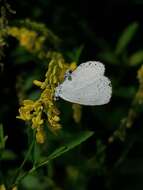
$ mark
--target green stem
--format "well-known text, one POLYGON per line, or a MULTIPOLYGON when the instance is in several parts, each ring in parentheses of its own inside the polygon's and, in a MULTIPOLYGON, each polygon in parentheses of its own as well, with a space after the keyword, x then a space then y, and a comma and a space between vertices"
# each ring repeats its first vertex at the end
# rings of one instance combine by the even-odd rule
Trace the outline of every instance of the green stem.
POLYGON ((64 146, 62 147, 52 154, 44 161, 43 161, 36 166, 33 166, 29 171, 24 173, 21 177, 17 178, 17 179, 13 185, 14 186, 18 184, 19 184, 19 182, 25 178, 27 176, 31 174, 37 170, 39 168, 46 165, 52 160, 58 157, 62 154, 68 151, 69 150, 70 150, 68 147, 64 146))
POLYGON ((132 139, 128 144, 127 148, 123 151, 120 157, 114 165, 113 169, 115 169, 119 167, 126 158, 128 154, 136 140, 136 137, 132 137, 132 139))
POLYGON ((69 143, 64 146, 61 147, 57 149, 50 155, 48 157, 45 161, 43 161, 38 164, 33 166, 29 171, 25 172, 22 176, 18 176, 15 181, 13 185, 11 186, 13 187, 18 184, 27 176, 31 174, 37 170, 39 168, 46 165, 52 160, 58 157, 67 152, 75 147, 79 145, 90 137, 95 133, 91 131, 86 131, 88 132, 84 132, 84 134, 75 140, 69 143))
POLYGON ((16 174, 13 181, 14 184, 17 184, 17 180, 19 179, 19 176, 23 167, 28 159, 30 155, 32 150, 35 143, 35 133, 33 133, 33 137, 31 145, 30 145, 25 157, 19 168, 17 169, 16 174))

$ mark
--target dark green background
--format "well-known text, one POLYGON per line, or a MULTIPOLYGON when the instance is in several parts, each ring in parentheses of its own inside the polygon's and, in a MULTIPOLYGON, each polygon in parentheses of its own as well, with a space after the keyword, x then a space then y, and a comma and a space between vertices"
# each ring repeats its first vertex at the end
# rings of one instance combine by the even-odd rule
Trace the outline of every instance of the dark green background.
MULTIPOLYGON (((74 60, 74 53, 79 46, 83 46, 83 50, 79 59, 79 63, 90 60, 99 60, 105 63, 106 69, 106 74, 111 80, 113 87, 113 97, 108 105, 89 107, 83 106, 83 114, 80 126, 73 121, 72 116, 71 104, 60 100, 59 106, 62 111, 62 120, 63 126, 62 133, 57 137, 50 133, 48 138, 49 150, 43 151, 50 151, 78 132, 86 129, 95 131, 95 135, 78 148, 63 156, 54 161, 49 168, 41 169, 38 174, 35 174, 37 181, 31 182, 33 186, 27 189, 31 190, 36 189, 34 183, 45 184, 47 173, 53 170, 52 178, 55 184, 64 190, 110 189, 119 190, 117 189, 128 190, 143 190, 143 129, 142 131, 143 123, 142 119, 143 113, 142 107, 131 129, 127 130, 126 138, 123 143, 118 139, 109 145, 108 139, 114 131, 118 129, 121 121, 127 114, 138 87, 137 72, 143 62, 143 60, 138 64, 134 66, 130 66, 128 57, 137 51, 143 49, 143 0, 124 0, 78 1, 39 0, 19 1, 14 0, 10 2, 12 9, 16 10, 16 15, 10 14, 7 16, 10 26, 19 20, 29 18, 34 21, 43 23, 61 38, 62 43, 59 49, 69 62, 74 60), (121 54, 117 58, 117 62, 113 63, 106 59, 103 54, 108 50, 113 53, 117 43, 125 28, 134 22, 138 23, 139 27, 131 42, 121 54), (79 173, 78 177, 73 178, 67 177, 66 168, 70 166, 74 167, 79 173), (71 59, 69 52, 73 55, 71 59)), ((7 38, 8 47, 5 48, 4 69, 0 76, 0 86, 1 92, 0 105, 1 109, 0 116, 0 122, 3 124, 5 133, 8 137, 6 148, 12 151, 17 156, 11 160, 2 160, 1 163, 0 175, 11 176, 15 167, 18 167, 22 160, 24 151, 27 149, 27 142, 26 127, 23 122, 15 118, 18 113, 19 104, 16 86, 19 75, 23 80, 23 87, 26 93, 26 98, 35 97, 35 90, 38 93, 36 88, 32 86, 32 79, 43 79, 46 71, 45 63, 42 63, 33 56, 29 55, 25 50, 19 53, 18 44, 15 39, 7 38), (24 86, 27 79, 28 87, 24 86)), ((36 190, 51 189, 56 190, 56 187, 44 186, 36 190)), ((27 179, 29 181, 20 186, 20 189, 26 189, 26 185, 32 179, 27 179)), ((30 160, 25 169, 29 168, 30 160)))

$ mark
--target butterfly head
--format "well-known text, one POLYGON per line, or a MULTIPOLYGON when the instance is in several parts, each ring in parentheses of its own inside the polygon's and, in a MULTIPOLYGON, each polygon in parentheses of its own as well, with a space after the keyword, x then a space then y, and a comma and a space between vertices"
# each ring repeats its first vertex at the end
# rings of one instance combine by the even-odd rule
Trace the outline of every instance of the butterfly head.
POLYGON ((64 78, 64 80, 68 79, 69 81, 72 80, 72 75, 71 77, 72 72, 73 71, 69 70, 65 73, 64 78))

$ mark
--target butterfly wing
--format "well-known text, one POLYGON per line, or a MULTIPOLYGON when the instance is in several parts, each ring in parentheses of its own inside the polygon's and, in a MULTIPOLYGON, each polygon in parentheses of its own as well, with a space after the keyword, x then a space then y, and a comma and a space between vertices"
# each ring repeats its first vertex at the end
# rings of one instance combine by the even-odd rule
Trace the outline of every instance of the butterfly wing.
POLYGON ((61 87, 61 90, 59 95, 61 98, 70 102, 77 103, 83 105, 100 105, 108 103, 110 100, 112 92, 111 82, 110 81, 107 77, 103 76, 101 76, 101 77, 93 81, 89 81, 83 86, 78 86, 78 88, 73 88, 72 84, 63 83, 61 87))
POLYGON ((104 65, 102 63, 98 61, 90 61, 83 63, 79 65, 75 71, 73 71, 73 75, 77 76, 77 78, 80 74, 81 78, 83 76, 84 78, 85 74, 90 73, 90 76, 88 74, 88 77, 95 77, 95 76, 98 77, 102 75, 104 75, 105 69, 104 65))
POLYGON ((83 63, 78 66, 76 70, 72 72, 70 76, 70 81, 68 77, 66 77, 65 81, 64 79, 63 85, 70 88, 78 89, 85 86, 89 83, 91 83, 91 82, 96 80, 102 76, 104 75, 105 69, 104 65, 100 62, 94 61, 89 61, 84 63, 83 63))
POLYGON ((105 69, 104 65, 100 62, 94 61, 89 61, 84 63, 83 63, 78 66, 76 70, 72 72, 71 77, 71 83, 74 88, 84 87, 87 83, 97 80, 99 78, 104 75, 105 69))

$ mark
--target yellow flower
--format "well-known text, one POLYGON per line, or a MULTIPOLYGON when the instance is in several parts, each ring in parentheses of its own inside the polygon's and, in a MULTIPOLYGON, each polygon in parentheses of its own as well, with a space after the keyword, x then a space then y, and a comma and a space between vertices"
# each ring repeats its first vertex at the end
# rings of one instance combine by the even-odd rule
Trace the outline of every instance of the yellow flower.
POLYGON ((79 123, 81 119, 81 106, 78 104, 74 104, 72 105, 73 113, 73 117, 76 123, 79 123))
POLYGON ((60 121, 60 117, 59 117, 56 115, 51 119, 56 122, 60 121))
POLYGON ((38 128, 36 134, 36 141, 41 144, 43 144, 45 140, 45 133, 43 129, 44 128, 38 128))
POLYGON ((43 84, 43 82, 36 80, 34 80, 33 83, 37 86, 41 88, 43 84))
POLYGON ((6 190, 6 189, 3 183, 1 186, 0 184, 0 190, 6 190))
POLYGON ((140 82, 143 82, 143 64, 139 70, 138 69, 137 77, 140 82))
POLYGON ((17 118, 21 119, 26 121, 31 120, 32 116, 33 112, 32 114, 34 107, 34 102, 31 100, 24 100, 23 103, 23 105, 21 106, 19 110, 20 116, 17 116, 17 118))
MULTIPOLYGON (((3 184, 1 185, 0 186, 0 190, 6 190, 5 185, 3 184)), ((10 190, 18 190, 16 186, 15 186, 10 190)))
POLYGON ((43 43, 44 45, 44 41, 47 39, 43 36, 38 37, 35 41, 35 50, 36 52, 42 49, 43 43))
POLYGON ((137 77, 139 81, 139 89, 136 94, 136 99, 134 100, 140 104, 142 104, 143 102, 143 64, 139 70, 138 69, 137 77))
POLYGON ((18 188, 16 186, 11 189, 13 190, 18 190, 18 188))
POLYGON ((40 51, 46 38, 44 37, 46 36, 38 36, 38 35, 35 31, 27 29, 28 28, 22 27, 21 28, 15 27, 9 27, 8 30, 8 34, 14 37, 18 40, 19 40, 20 45, 24 47, 29 51, 32 52, 36 52, 40 51))
MULTIPOLYGON (((68 70, 74 70, 76 67, 76 63, 72 63, 70 64, 66 63, 63 57, 60 53, 55 52, 51 52, 47 54, 44 55, 48 56, 45 58, 51 59, 48 66, 48 69, 45 75, 45 81, 41 82, 41 81, 34 80, 33 82, 38 88, 39 86, 41 90, 41 94, 38 100, 34 101, 30 100, 25 100, 19 111, 20 116, 17 117, 26 121, 31 121, 32 127, 32 128, 36 130, 36 139, 38 143, 44 143, 45 138, 44 127, 47 126, 47 120, 48 122, 48 126, 50 130, 54 133, 56 133, 60 128, 61 130, 60 117, 60 112, 56 106, 55 103, 54 97, 55 89, 59 83, 61 83, 64 79, 65 72, 68 70), (44 114, 45 118, 43 119, 42 117, 44 114)), ((76 121, 79 122, 80 118, 81 110, 80 112, 80 107, 76 107, 74 116, 76 121)), ((25 45, 28 44, 28 40, 27 42, 24 38, 25 41, 21 43, 25 45)), ((27 32, 27 36, 31 34, 27 32)), ((26 35, 26 30, 25 33, 26 35)))
POLYGON ((52 39, 52 42, 55 46, 56 40, 56 36, 42 25, 38 25, 38 24, 27 20, 27 26, 33 26, 29 28, 23 27, 10 27, 7 29, 7 33, 12 36, 16 38, 21 46, 25 47, 27 51, 31 53, 36 54, 38 58, 43 59, 48 61, 48 69, 45 75, 45 79, 43 82, 36 80, 33 81, 34 84, 41 89, 41 94, 39 98, 35 101, 29 100, 24 100, 19 110, 19 115, 17 118, 30 122, 32 129, 36 130, 36 138, 38 143, 43 143, 45 138, 44 137, 44 129, 47 125, 48 120, 48 125, 51 130, 55 132, 61 128, 60 119, 60 112, 56 106, 54 98, 55 89, 64 79, 65 72, 68 70, 73 70, 77 67, 75 61, 70 64, 66 63, 61 53, 57 52, 49 51, 47 52, 43 46, 45 42, 48 38, 52 39))
POLYGON ((30 100, 24 100, 23 103, 24 106, 33 106, 34 101, 30 100))
POLYGON ((72 62, 70 65, 69 69, 73 71, 77 68, 77 66, 76 62, 72 62))
POLYGON ((37 35, 35 31, 31 31, 26 29, 27 28, 21 28, 20 32, 19 41, 21 45, 22 46, 23 46, 30 51, 32 51, 33 47, 34 49, 34 44, 36 40, 37 35))
POLYGON ((8 30, 8 34, 14 37, 19 37, 19 28, 15 27, 9 27, 8 30))
POLYGON ((49 101, 52 101, 53 96, 52 95, 52 90, 51 89, 47 87, 41 94, 41 99, 45 104, 48 98, 49 101), (44 100, 45 100, 45 101, 44 102, 44 100))
POLYGON ((43 124, 44 122, 42 118, 41 117, 41 113, 41 112, 37 114, 39 115, 34 116, 32 119, 32 128, 37 128, 43 124))

